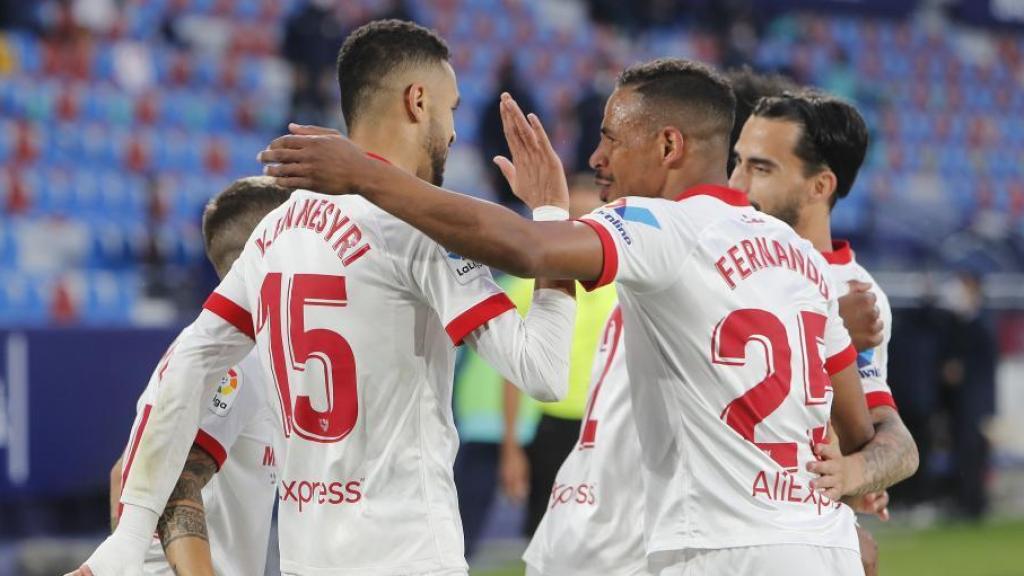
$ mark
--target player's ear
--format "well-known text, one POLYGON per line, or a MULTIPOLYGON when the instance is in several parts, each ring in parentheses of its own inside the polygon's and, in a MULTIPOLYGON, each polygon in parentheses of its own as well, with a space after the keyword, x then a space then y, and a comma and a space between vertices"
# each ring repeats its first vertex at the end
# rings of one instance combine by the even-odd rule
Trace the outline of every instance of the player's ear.
POLYGON ((403 103, 410 121, 414 123, 420 123, 426 120, 426 108, 427 104, 426 99, 425 88, 423 84, 413 83, 408 86, 404 93, 403 103))
POLYGON ((837 178, 833 171, 829 169, 822 169, 814 178, 812 196, 814 200, 823 201, 827 203, 836 190, 837 184, 837 178))
POLYGON ((662 129, 659 138, 661 147, 662 163, 669 166, 675 166, 682 162, 685 154, 685 149, 686 139, 678 129, 674 127, 669 126, 662 129))

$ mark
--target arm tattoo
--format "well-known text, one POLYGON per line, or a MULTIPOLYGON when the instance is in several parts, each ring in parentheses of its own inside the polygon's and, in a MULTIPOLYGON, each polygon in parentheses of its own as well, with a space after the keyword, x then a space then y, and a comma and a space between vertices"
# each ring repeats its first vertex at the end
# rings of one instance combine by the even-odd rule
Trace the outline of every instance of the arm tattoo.
POLYGON ((165 551, 170 543, 179 538, 192 537, 208 540, 204 506, 201 491, 217 471, 216 463, 211 456, 198 447, 192 447, 181 475, 170 496, 166 507, 158 522, 157 531, 165 551))
POLYGON ((861 451, 864 461, 864 482, 856 493, 863 494, 880 491, 912 475, 918 469, 919 459, 917 447, 912 437, 896 412, 883 408, 877 412, 873 410, 876 432, 874 439, 861 451))

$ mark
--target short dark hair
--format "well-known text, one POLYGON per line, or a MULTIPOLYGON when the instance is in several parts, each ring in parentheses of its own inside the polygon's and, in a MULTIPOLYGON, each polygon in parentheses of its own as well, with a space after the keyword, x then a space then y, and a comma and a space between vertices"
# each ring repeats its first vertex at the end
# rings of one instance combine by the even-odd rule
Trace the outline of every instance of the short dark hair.
POLYGON ((215 240, 233 234, 240 238, 239 249, 260 221, 270 212, 288 200, 291 190, 275 184, 273 178, 264 176, 253 176, 236 180, 224 190, 209 201, 205 207, 202 219, 202 229, 205 249, 214 266, 219 266, 217 261, 225 254, 214 254, 211 248, 215 240))
POLYGON ((801 128, 801 134, 793 153, 805 163, 805 175, 810 175, 824 168, 828 168, 836 175, 837 181, 836 191, 830 200, 830 207, 849 194, 866 154, 869 136, 865 121, 855 107, 834 97, 814 91, 807 91, 762 99, 753 110, 753 116, 771 119, 779 119, 797 123, 801 128))
POLYGON ((402 66, 421 64, 436 64, 450 60, 450 51, 445 41, 434 31, 409 21, 390 19, 373 21, 356 29, 346 38, 338 54, 337 69, 341 98, 342 111, 346 124, 350 130, 358 118, 361 110, 381 79, 402 66))
MULTIPOLYGON (((698 62, 682 59, 665 58, 631 66, 622 72, 618 80, 618 88, 632 88, 660 110, 669 109, 668 113, 671 118, 673 104, 678 109, 685 108, 688 123, 705 121, 705 137, 723 136, 726 141, 734 120, 735 96, 727 81, 710 67, 698 62)), ((685 126, 676 126, 684 130, 685 126)))
MULTIPOLYGON (((769 74, 756 72, 749 66, 744 66, 726 71, 725 76, 732 88, 736 97, 735 118, 730 140, 730 151, 734 149, 743 127, 760 99, 767 97, 780 96, 788 92, 795 92, 799 90, 799 86, 791 79, 781 74, 769 74)), ((735 162, 735 154, 730 154, 728 173, 732 173, 735 162)))

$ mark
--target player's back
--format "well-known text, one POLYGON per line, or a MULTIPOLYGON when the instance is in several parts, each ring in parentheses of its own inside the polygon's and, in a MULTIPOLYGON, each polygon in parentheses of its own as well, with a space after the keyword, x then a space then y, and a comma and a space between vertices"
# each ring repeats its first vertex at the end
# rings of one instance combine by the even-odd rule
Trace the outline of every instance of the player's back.
POLYGON ((822 438, 830 410, 831 389, 825 367, 828 358, 837 355, 831 364, 853 361, 852 349, 837 312, 835 296, 824 259, 786 225, 753 209, 740 192, 707 186, 685 194, 677 201, 629 197, 586 217, 605 239, 605 262, 613 261, 618 270, 602 277, 616 279, 622 305, 630 386, 645 465, 646 519, 649 551, 747 546, 784 543, 857 548, 851 514, 811 492, 806 464, 812 457, 811 438, 822 438))
POLYGON ((487 272, 447 252, 415 230, 356 196, 332 197, 299 190, 257 227, 242 257, 248 301, 260 303, 252 313, 262 361, 276 385, 287 442, 287 459, 283 466, 280 495, 282 570, 302 574, 417 574, 446 569, 465 569, 461 529, 451 468, 458 445, 451 414, 451 384, 455 346, 488 312, 472 290, 456 291, 451 286, 478 283, 488 295, 500 294, 487 272))

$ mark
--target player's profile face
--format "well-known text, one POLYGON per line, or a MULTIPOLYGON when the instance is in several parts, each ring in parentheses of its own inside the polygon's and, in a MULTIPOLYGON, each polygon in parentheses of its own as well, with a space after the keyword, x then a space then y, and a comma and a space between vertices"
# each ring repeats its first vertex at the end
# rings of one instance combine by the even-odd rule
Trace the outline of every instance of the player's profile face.
POLYGON ((628 88, 620 88, 613 93, 607 102, 601 128, 601 140, 588 161, 595 172, 595 182, 600 192, 601 201, 608 202, 626 196, 656 196, 660 193, 663 173, 659 161, 657 132, 651 130, 645 119, 645 111, 641 95, 628 88))
POLYGON ((804 163, 794 152, 801 134, 801 126, 789 121, 752 116, 744 126, 735 147, 736 163, 729 183, 731 187, 748 193, 751 200, 759 205, 763 211, 795 226, 805 197, 813 185, 813 181, 805 173, 804 163))
POLYGON ((427 124, 427 131, 424 142, 427 165, 422 168, 424 179, 438 186, 443 184, 444 170, 449 150, 455 141, 454 113, 460 102, 455 72, 448 63, 444 62, 432 79, 428 87, 433 93, 427 124))

